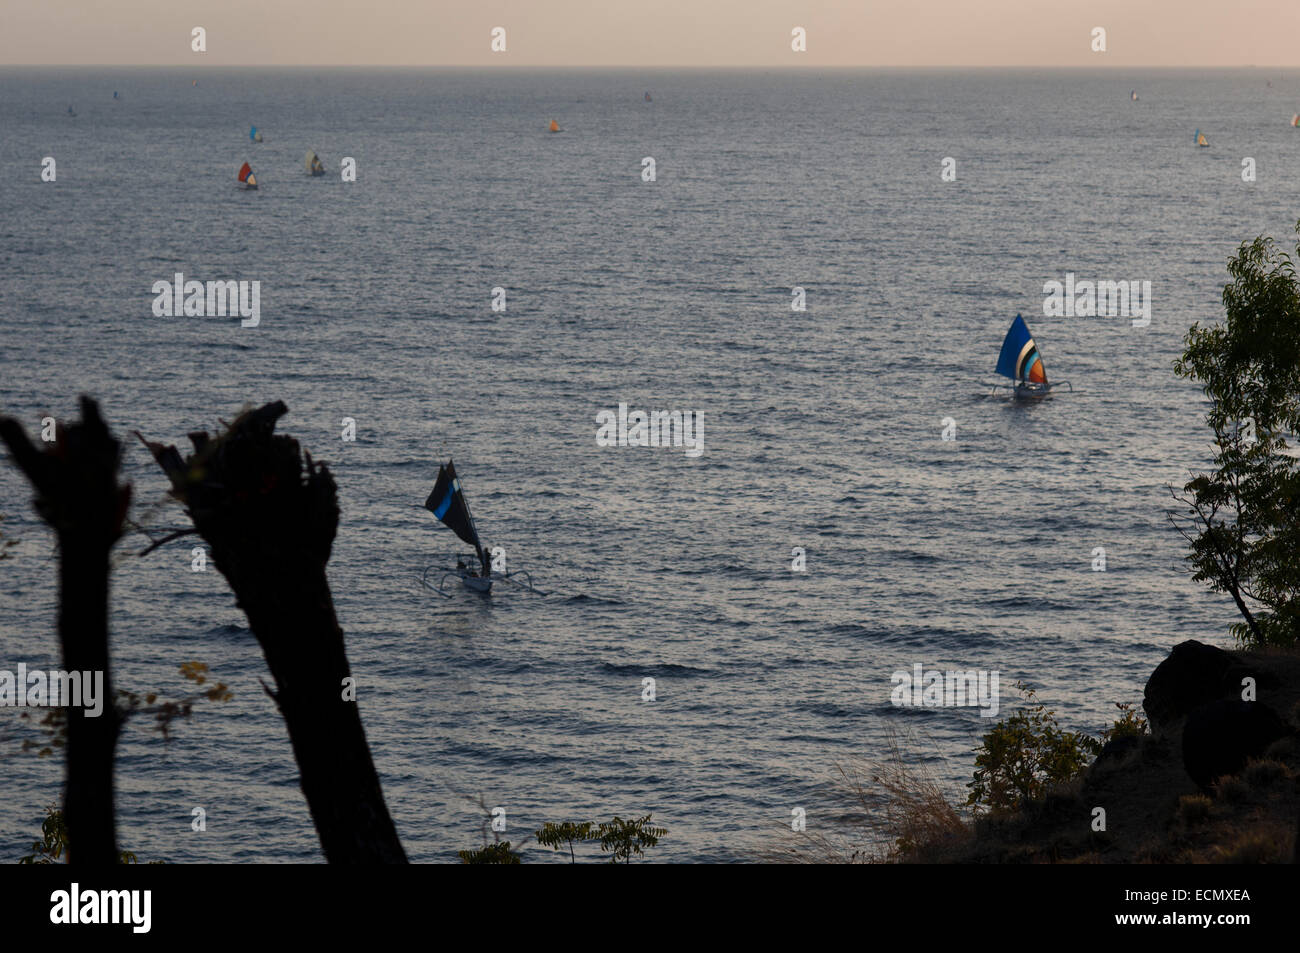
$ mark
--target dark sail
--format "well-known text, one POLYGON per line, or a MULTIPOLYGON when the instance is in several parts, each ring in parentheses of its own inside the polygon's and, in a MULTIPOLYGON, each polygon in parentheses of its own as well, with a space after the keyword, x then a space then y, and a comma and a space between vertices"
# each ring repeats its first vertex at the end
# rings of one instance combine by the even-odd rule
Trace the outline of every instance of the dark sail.
POLYGON ((483 567, 484 575, 487 575, 488 563, 452 461, 445 466, 441 466, 435 486, 424 504, 437 518, 454 531, 459 538, 473 546, 483 567))

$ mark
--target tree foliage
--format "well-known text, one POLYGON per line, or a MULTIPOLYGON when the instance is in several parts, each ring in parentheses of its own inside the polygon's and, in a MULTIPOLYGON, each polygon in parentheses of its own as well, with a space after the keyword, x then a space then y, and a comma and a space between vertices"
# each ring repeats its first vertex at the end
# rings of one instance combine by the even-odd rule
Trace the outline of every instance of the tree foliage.
POLYGON ((567 845, 572 862, 577 862, 573 844, 587 842, 598 843, 602 853, 609 853, 611 862, 629 863, 633 855, 644 856, 644 851, 657 845, 659 839, 667 834, 666 829, 651 825, 652 815, 647 814, 643 817, 625 820, 618 816, 605 823, 584 822, 580 823, 566 822, 559 824, 547 823, 533 835, 538 843, 559 850, 567 845))
MULTIPOLYGON (((32 852, 20 858, 19 865, 46 865, 65 861, 68 850, 68 829, 62 808, 52 805, 46 808, 46 817, 42 824, 42 839, 32 843, 32 852)), ((119 851, 119 864, 134 864, 139 862, 133 851, 119 851)))
POLYGON ((594 826, 591 822, 576 823, 566 822, 559 824, 548 822, 539 830, 534 835, 537 842, 544 846, 549 846, 558 851, 567 844, 571 857, 571 863, 576 862, 573 845, 591 840, 594 826))
POLYGON ((1295 644, 1300 625, 1300 470, 1285 437, 1300 432, 1300 289, 1292 256, 1279 249, 1270 237, 1243 244, 1227 267, 1231 278, 1223 293, 1224 320, 1211 326, 1192 325, 1185 338, 1185 351, 1174 367, 1178 376, 1198 382, 1209 402, 1205 421, 1215 437, 1210 472, 1195 474, 1174 496, 1183 506, 1168 516, 1188 542, 1192 578, 1231 597, 1243 619, 1231 631, 1244 644, 1295 644))
POLYGON ((602 852, 611 852, 611 863, 618 863, 620 859, 625 863, 629 863, 633 854, 643 856, 644 850, 656 846, 660 838, 666 835, 667 829, 651 826, 651 814, 639 818, 626 820, 616 816, 609 822, 600 824, 596 831, 596 837, 599 841, 602 852))

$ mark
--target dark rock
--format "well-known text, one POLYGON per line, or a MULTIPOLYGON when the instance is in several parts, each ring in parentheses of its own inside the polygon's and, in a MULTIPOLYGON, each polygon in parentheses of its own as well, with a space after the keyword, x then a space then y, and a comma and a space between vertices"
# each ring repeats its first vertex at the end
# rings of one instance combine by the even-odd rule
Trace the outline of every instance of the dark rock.
POLYGON ((1153 733, 1162 734, 1175 728, 1180 720, 1204 703, 1223 698, 1240 698, 1242 687, 1241 680, 1253 672, 1227 652, 1190 639, 1174 647, 1169 656, 1157 666, 1146 684, 1143 705, 1153 733))
POLYGON ((1103 747, 1095 761, 1093 766, 1112 767, 1117 766, 1124 762, 1130 755, 1141 747, 1141 737, 1136 735, 1126 735, 1109 740, 1103 747))
POLYGON ((1188 716, 1184 728, 1182 742, 1184 767, 1193 781, 1204 788, 1218 777, 1240 773, 1249 759, 1260 757, 1273 742, 1293 732, 1273 710, 1260 703, 1221 699, 1200 706, 1188 716))

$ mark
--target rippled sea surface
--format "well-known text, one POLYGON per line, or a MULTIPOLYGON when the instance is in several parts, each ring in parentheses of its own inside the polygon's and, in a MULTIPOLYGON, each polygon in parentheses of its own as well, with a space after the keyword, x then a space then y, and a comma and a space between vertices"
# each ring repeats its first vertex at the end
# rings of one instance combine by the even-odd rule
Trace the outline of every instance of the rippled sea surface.
MULTIPOLYGON (((1232 608, 1181 573, 1182 542, 1166 524, 1167 487, 1208 460, 1202 396, 1170 369, 1188 325, 1218 317, 1226 261, 1241 241, 1267 232, 1287 241, 1300 211, 1300 75, 1267 72, 648 72, 0 70, 0 408, 35 428, 43 414, 74 417, 78 393, 97 395, 116 430, 176 442, 253 402, 286 401, 282 426, 334 470, 343 512, 329 572, 375 763, 411 859, 440 863, 481 842, 481 807, 503 807, 515 843, 545 822, 649 813, 670 832, 652 855, 662 861, 736 861, 789 843, 792 807, 821 831, 839 814, 834 766, 881 755, 889 728, 914 736, 912 755, 960 797, 985 720, 973 710, 892 707, 890 673, 912 667, 998 670, 1005 711, 1023 679, 1073 728, 1100 731, 1174 643, 1194 637, 1224 645, 1232 608), (437 595, 420 586, 422 568, 461 547, 421 506, 444 459, 454 456, 482 534, 549 594, 437 595), (596 414, 618 406, 700 411, 706 452, 596 446, 596 414), (1002 336, 1017 311, 1027 316, 1051 375, 1075 391, 1029 407, 987 397, 1002 336), (261 326, 218 317, 154 317, 151 286, 185 277, 261 281, 261 326), (1152 319, 1044 317, 1042 284, 1070 273, 1086 279, 1151 281, 1152 319), (263 185, 255 194, 234 187, 246 159, 263 185), (311 147, 330 173, 309 179, 301 162, 311 147), (341 157, 356 158, 357 182, 340 181, 341 157), (56 158, 57 182, 40 181, 42 157, 56 158), (807 572, 791 572, 792 548, 806 549, 807 572), (957 181, 940 181, 942 158, 956 159, 957 181), (792 287, 806 289, 807 311, 791 311, 792 287), (356 419, 357 441, 340 440, 342 418, 356 419), (1258 181, 1242 182, 1242 158, 1255 159, 1258 181), (492 311, 492 288, 505 288, 507 310, 492 311), (656 679, 656 701, 642 701, 642 679, 656 679)), ((119 841, 145 861, 318 861, 321 857, 283 724, 258 682, 268 670, 222 576, 191 571, 192 537, 137 558, 145 539, 123 541, 113 579, 112 642, 117 685, 182 695, 181 663, 200 659, 236 693, 229 704, 204 704, 164 742, 143 719, 126 728, 117 760, 119 841), (190 831, 192 808, 207 810, 207 832, 190 831)), ((0 668, 55 666, 56 552, 21 477, 0 465, 0 511, 20 544, 0 567, 0 668)), ((14 711, 4 715, 0 860, 24 852, 61 785, 62 761, 16 752, 14 711)), ((127 443, 122 470, 135 487, 134 519, 159 529, 186 525, 145 449, 127 443)), ((532 844, 527 860, 558 859, 532 844)))

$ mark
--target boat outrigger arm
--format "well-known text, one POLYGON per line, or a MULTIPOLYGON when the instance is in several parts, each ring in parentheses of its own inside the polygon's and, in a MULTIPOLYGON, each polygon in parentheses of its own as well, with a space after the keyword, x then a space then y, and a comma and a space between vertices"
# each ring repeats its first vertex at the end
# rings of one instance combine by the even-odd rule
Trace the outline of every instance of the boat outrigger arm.
POLYGON ((1063 387, 1072 392, 1072 386, 1069 381, 1049 382, 1041 356, 1025 322, 1021 316, 1017 314, 1004 340, 996 369, 997 373, 1012 380, 1013 384, 994 384, 991 391, 994 395, 1000 390, 1009 390, 1014 396, 1039 398, 1048 396, 1055 388, 1063 387))
POLYGON ((450 597, 442 588, 447 578, 458 577, 466 588, 488 594, 494 581, 499 580, 542 594, 532 584, 531 576, 523 570, 493 573, 490 556, 481 541, 453 462, 449 461, 446 466, 440 466, 438 478, 424 505, 462 540, 473 546, 478 562, 478 569, 458 556, 455 570, 445 570, 436 589, 427 582, 429 574, 440 567, 434 564, 425 568, 421 581, 424 586, 450 597), (514 580, 515 575, 527 578, 527 583, 514 580))
POLYGON ((534 587, 530 573, 524 570, 496 573, 486 579, 473 573, 469 567, 458 566, 456 570, 445 570, 441 564, 435 563, 426 567, 421 578, 422 585, 446 598, 452 598, 452 594, 445 591, 444 586, 448 579, 460 578, 465 587, 479 592, 490 593, 492 582, 502 581, 540 595, 548 594, 534 587), (436 587, 429 582, 429 575, 436 571, 443 573, 436 587), (525 577, 526 582, 519 581, 514 577, 525 577))

